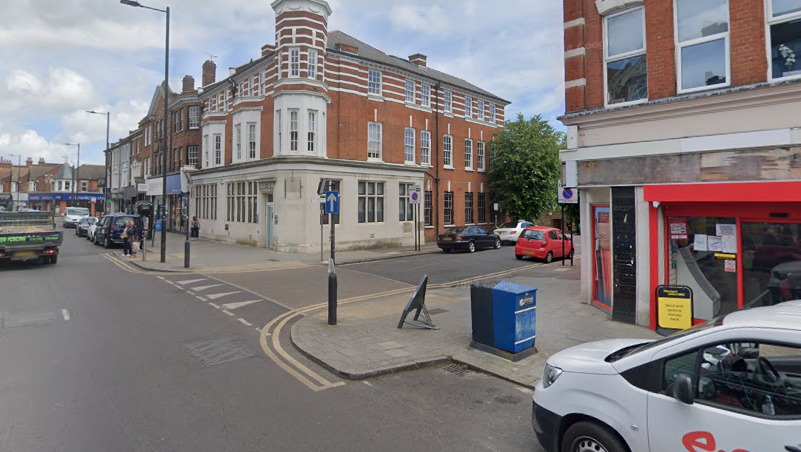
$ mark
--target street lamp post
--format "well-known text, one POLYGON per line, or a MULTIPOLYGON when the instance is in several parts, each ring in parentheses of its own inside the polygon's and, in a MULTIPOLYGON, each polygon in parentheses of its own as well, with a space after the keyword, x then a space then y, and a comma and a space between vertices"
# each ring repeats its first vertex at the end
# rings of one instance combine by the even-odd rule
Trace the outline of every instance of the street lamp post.
POLYGON ((71 199, 71 206, 75 208, 75 202, 76 180, 78 184, 80 180, 79 174, 80 162, 80 143, 65 143, 65 145, 70 146, 77 146, 77 163, 75 171, 72 172, 72 183, 71 192, 72 190, 71 199))
MULTIPOLYGON (((16 191, 17 193, 15 207, 11 210, 17 212, 19 211, 20 198, 21 168, 21 154, 10 154, 10 157, 18 157, 17 176, 17 182, 16 191)), ((13 175, 13 168, 11 172, 13 175)))
POLYGON ((166 263, 166 242, 167 238, 166 229, 166 221, 168 216, 167 203, 167 165, 169 114, 169 43, 170 21, 170 8, 167 7, 163 10, 146 6, 135 0, 120 0, 120 3, 130 6, 143 8, 160 12, 167 14, 166 15, 165 66, 164 95, 164 120, 163 137, 162 160, 162 206, 163 212, 161 220, 162 221, 161 236, 161 250, 160 263, 166 263))
MULTIPOLYGON (((109 168, 108 161, 110 142, 110 112, 98 112, 93 110, 91 111, 87 111, 87 113, 99 115, 105 115, 107 118, 106 141, 106 149, 104 153, 106 160, 106 168, 109 168)), ((103 203, 104 208, 103 211, 105 211, 105 204, 108 197, 107 192, 107 188, 110 181, 107 176, 105 185, 103 191, 104 198, 103 203)))

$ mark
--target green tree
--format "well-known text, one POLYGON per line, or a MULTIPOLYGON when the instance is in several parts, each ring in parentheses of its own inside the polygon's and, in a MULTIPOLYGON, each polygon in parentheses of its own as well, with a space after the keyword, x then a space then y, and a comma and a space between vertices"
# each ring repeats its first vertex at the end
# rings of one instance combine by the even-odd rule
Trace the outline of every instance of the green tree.
POLYGON ((515 121, 507 121, 503 131, 494 135, 489 145, 490 153, 490 162, 488 174, 489 191, 493 201, 498 203, 501 211, 514 219, 532 220, 539 217, 543 212, 556 210, 557 204, 557 187, 561 172, 559 151, 565 147, 565 135, 556 130, 539 115, 527 120, 520 113, 515 121))

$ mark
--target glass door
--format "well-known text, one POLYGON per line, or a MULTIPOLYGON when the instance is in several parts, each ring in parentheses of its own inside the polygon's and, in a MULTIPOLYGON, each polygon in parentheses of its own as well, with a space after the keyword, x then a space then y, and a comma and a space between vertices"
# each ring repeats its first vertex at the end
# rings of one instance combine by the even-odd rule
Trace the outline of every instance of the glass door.
POLYGON ((743 280, 744 302, 746 307, 772 305, 785 301, 801 299, 801 224, 766 222, 743 222, 742 226, 743 280))

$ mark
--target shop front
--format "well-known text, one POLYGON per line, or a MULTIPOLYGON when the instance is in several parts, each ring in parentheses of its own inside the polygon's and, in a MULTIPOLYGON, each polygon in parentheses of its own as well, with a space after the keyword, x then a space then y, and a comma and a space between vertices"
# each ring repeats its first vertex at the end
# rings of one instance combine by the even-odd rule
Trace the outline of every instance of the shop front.
POLYGON ((74 207, 84 207, 90 209, 90 215, 95 215, 103 211, 105 199, 102 193, 93 193, 31 193, 27 194, 27 201, 31 207, 38 210, 51 212, 55 215, 59 215, 63 213, 67 206, 74 207))
POLYGON ((790 300, 801 299, 801 182, 766 182, 762 183, 726 183, 644 186, 644 200, 650 204, 650 249, 651 279, 651 328, 656 329, 658 311, 655 294, 658 284, 685 286, 693 290, 693 321, 697 323, 744 308, 775 304, 790 300))

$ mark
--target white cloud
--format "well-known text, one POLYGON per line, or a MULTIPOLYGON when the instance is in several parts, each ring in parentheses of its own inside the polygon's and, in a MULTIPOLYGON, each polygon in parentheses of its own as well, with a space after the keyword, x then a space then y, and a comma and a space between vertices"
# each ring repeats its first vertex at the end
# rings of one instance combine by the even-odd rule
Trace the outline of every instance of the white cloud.
POLYGON ((423 5, 403 4, 401 5, 393 5, 390 11, 390 20, 393 27, 400 30, 407 29, 412 31, 441 36, 449 34, 456 22, 449 20, 451 14, 439 5, 423 5))

